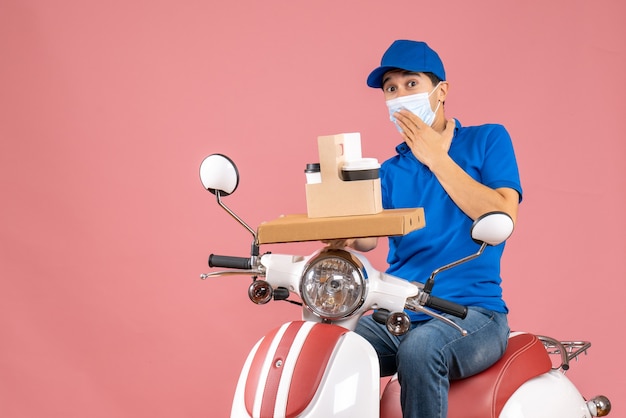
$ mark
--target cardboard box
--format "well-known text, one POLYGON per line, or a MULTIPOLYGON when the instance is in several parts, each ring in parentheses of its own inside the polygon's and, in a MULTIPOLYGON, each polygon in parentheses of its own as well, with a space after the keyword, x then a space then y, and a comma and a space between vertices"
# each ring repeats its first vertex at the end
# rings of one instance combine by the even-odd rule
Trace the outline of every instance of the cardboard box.
POLYGON ((403 235, 425 226, 424 212, 422 207, 411 209, 398 209, 384 210, 378 214, 370 215, 315 218, 310 218, 305 214, 286 215, 271 221, 262 223, 257 229, 259 244, 265 244, 310 241, 329 239, 333 239, 403 235))
POLYGON ((358 180, 348 181, 341 179, 341 168, 345 162, 361 159, 361 148, 360 135, 356 133, 343 134, 318 137, 318 146, 320 165, 321 183, 306 184, 307 215, 311 218, 332 217, 375 214, 383 211, 380 179, 358 180))

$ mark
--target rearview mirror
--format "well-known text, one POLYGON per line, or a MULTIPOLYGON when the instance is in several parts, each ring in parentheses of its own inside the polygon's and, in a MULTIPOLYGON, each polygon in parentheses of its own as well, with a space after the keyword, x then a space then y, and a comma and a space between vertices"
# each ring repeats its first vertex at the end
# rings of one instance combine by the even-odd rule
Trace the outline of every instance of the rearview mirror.
POLYGON ((226 156, 221 154, 212 154, 205 158, 200 165, 200 177, 204 188, 214 194, 219 191, 221 196, 228 196, 236 190, 239 182, 239 174, 236 166, 232 160, 226 156))
POLYGON ((507 240, 511 235, 514 228, 514 224, 512 219, 506 212, 489 212, 476 219, 471 229, 471 236, 473 240, 479 244, 485 243, 494 246, 498 245, 507 240))

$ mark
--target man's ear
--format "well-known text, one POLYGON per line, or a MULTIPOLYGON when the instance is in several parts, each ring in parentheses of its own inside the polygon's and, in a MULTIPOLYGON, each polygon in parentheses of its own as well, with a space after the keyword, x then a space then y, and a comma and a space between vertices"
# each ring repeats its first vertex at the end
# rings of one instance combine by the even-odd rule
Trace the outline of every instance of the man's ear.
POLYGON ((441 103, 445 102, 448 93, 449 87, 449 83, 446 81, 442 81, 438 89, 437 94, 437 98, 441 103))

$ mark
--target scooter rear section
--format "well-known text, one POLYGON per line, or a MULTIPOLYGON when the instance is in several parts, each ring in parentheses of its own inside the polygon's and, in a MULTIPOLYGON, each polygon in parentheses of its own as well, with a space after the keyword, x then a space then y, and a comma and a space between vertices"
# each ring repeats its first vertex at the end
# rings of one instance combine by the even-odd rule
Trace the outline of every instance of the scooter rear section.
POLYGON ((339 326, 303 321, 293 321, 285 324, 269 333, 258 342, 248 356, 238 382, 230 417, 276 418, 285 417, 379 417, 379 367, 376 353, 369 343, 357 334, 339 326))
MULTIPOLYGON (((568 378, 560 371, 552 370, 552 363, 540 339, 533 334, 515 333, 509 340, 509 344, 503 357, 490 368, 472 377, 451 382, 449 394, 449 403, 448 418, 592 418, 586 401, 568 378)), ((396 379, 392 379, 385 389, 381 401, 381 418, 402 418, 400 406, 400 386, 396 379)))

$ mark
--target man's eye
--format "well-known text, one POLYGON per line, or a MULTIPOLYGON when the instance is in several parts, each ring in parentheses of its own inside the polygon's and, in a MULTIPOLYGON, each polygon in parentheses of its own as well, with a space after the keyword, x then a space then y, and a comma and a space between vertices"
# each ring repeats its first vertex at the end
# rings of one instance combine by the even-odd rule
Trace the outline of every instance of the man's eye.
POLYGON ((385 91, 390 92, 394 92, 396 91, 396 87, 394 86, 390 86, 386 87, 385 91))
POLYGON ((410 81, 407 83, 408 87, 415 87, 417 84, 417 82, 415 81, 410 81))

